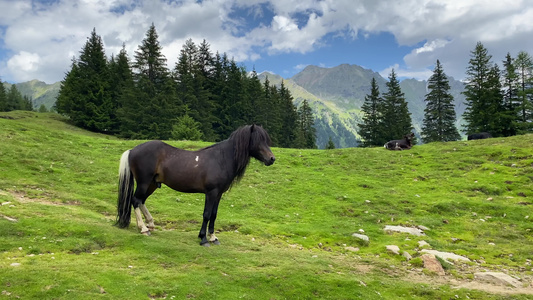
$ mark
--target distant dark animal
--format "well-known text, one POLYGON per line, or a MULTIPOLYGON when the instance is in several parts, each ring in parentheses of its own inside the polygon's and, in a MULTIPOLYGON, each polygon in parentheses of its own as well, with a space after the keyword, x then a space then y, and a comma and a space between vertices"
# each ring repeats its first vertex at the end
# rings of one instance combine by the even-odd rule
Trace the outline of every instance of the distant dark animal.
POLYGON ((201 240, 200 244, 209 247, 209 243, 220 244, 214 233, 214 226, 221 197, 231 186, 243 176, 251 156, 268 166, 274 164, 275 158, 270 149, 271 140, 268 134, 262 127, 255 125, 246 125, 233 132, 228 139, 197 151, 188 151, 173 147, 161 141, 151 141, 141 144, 130 150, 125 151, 121 157, 119 169, 119 187, 117 207, 117 218, 116 225, 122 228, 129 226, 131 217, 131 207, 133 206, 137 222, 137 226, 142 234, 150 235, 150 231, 154 229, 154 221, 145 205, 146 200, 162 183, 177 191, 188 193, 205 193, 205 202, 202 225, 198 236, 201 240), (209 223, 209 241, 205 235, 209 223), (147 226, 143 221, 141 213, 145 216, 147 226), (134 180, 137 186, 134 192, 134 180))
POLYGON ((384 148, 390 150, 406 150, 411 149, 412 145, 412 141, 414 137, 414 133, 411 133, 404 136, 404 139, 400 140, 392 140, 384 144, 384 148))
POLYGON ((467 139, 470 140, 476 140, 481 139, 492 138, 491 134, 487 132, 482 132, 480 133, 476 133, 469 135, 468 135, 467 139))

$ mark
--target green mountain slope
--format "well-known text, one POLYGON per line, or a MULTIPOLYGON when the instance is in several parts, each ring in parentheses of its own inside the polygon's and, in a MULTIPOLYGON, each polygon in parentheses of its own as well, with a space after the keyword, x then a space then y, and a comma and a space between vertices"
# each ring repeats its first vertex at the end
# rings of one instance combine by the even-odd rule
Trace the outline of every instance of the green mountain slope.
POLYGON ((360 111, 357 109, 345 109, 338 106, 336 101, 322 99, 311 93, 301 86, 297 84, 291 79, 283 79, 281 76, 265 72, 258 75, 260 81, 264 81, 268 77, 270 84, 279 86, 283 80, 285 86, 290 90, 294 103, 298 106, 303 100, 307 100, 311 107, 315 116, 315 126, 317 133, 317 142, 318 148, 323 149, 331 137, 337 148, 356 147, 358 143, 357 123, 360 122, 360 111))

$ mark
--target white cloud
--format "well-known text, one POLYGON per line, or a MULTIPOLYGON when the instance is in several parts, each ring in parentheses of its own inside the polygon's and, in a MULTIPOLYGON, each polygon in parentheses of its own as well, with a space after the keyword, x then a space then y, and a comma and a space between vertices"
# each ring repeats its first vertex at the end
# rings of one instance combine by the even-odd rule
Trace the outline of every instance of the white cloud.
MULTIPOLYGON (((118 53, 124 42, 131 57, 150 26, 154 22, 170 67, 174 65, 184 41, 189 38, 199 43, 204 39, 210 43, 211 49, 225 53, 239 61, 254 60, 275 54, 278 59, 282 53, 309 53, 325 45, 325 36, 338 34, 347 39, 355 39, 359 36, 367 37, 380 32, 388 32, 394 36, 399 46, 415 47, 398 65, 398 73, 411 75, 416 78, 425 76, 439 58, 447 74, 461 79, 470 53, 477 41, 483 42, 496 61, 502 60, 507 52, 515 53, 522 49, 533 54, 533 7, 528 0, 465 0, 461 1, 429 0, 380 1, 372 0, 233 0, 229 1, 207 0, 202 1, 130 0, 64 0, 39 2, 34 0, 0 0, 0 21, 3 43, 0 52, 0 75, 3 80, 19 81, 36 78, 50 82, 61 80, 70 66, 72 54, 78 55, 93 27, 103 39, 107 55, 118 53), (253 29, 248 24, 255 24, 253 29)), ((374 67, 366 63, 368 68, 374 67)))

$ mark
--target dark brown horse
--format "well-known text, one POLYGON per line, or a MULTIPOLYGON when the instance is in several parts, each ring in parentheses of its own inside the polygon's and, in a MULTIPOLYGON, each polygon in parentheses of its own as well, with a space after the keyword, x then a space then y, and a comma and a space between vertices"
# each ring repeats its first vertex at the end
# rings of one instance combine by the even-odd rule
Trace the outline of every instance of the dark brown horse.
POLYGON ((205 193, 205 202, 202 225, 199 235, 201 245, 210 246, 209 242, 220 244, 214 234, 214 226, 221 197, 231 186, 235 182, 242 178, 251 156, 268 166, 274 164, 275 158, 269 147, 271 142, 269 135, 261 126, 249 125, 240 128, 233 132, 228 139, 197 151, 190 151, 179 149, 159 141, 152 141, 141 144, 130 150, 125 151, 121 158, 119 170, 119 188, 117 208, 117 225, 122 228, 129 226, 131 215, 131 207, 133 206, 137 222, 137 226, 142 234, 149 235, 154 228, 153 219, 145 205, 146 200, 162 183, 177 191, 189 193, 205 193), (209 228, 209 241, 205 234, 209 228), (143 214, 148 225, 143 222, 143 214), (134 180, 137 184, 134 191, 134 180))

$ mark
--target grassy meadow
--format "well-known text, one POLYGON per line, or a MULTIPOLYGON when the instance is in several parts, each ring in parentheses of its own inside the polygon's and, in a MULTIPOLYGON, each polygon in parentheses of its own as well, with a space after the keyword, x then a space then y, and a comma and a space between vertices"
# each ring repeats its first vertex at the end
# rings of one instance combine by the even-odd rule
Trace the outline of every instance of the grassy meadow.
MULTIPOLYGON (((356 148, 325 150, 272 149, 278 160, 269 168, 256 161, 251 162, 243 179, 222 197, 215 229, 222 245, 207 248, 199 246, 198 234, 204 202, 203 194, 183 194, 163 186, 148 199, 147 206, 155 219, 156 229, 149 237, 138 234, 134 219, 127 230, 113 226, 115 219, 118 164, 122 152, 142 142, 91 133, 70 125, 58 115, 27 112, 0 113, 0 299, 282 299, 533 299, 533 135, 420 145, 408 151, 388 151, 381 148, 356 148), (446 276, 439 276, 422 268, 418 242, 423 240, 430 244, 426 248, 465 256, 472 261, 444 265, 446 276), (520 279, 521 286, 513 288, 478 282, 473 274, 482 271, 502 272, 520 279), (384 232, 385 225, 426 226, 425 236, 384 232), (386 251, 386 245, 395 245, 412 256, 412 261, 386 251), (353 238, 352 233, 363 233, 369 237, 369 243, 353 238)), ((168 140, 173 146, 188 149, 198 149, 211 143, 168 140)))

